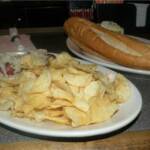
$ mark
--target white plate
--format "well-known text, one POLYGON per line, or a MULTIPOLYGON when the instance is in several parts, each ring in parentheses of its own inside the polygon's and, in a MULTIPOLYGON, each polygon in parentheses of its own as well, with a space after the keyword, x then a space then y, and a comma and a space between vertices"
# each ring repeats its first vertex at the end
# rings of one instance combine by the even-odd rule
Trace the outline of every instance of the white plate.
MULTIPOLYGON (((99 64, 106 67, 122 71, 133 73, 148 75, 150 75, 150 71, 146 70, 139 69, 135 69, 123 66, 115 63, 108 60, 104 59, 104 57, 98 57, 83 51, 75 44, 71 41, 72 40, 68 38, 66 44, 67 42, 67 45, 70 51, 76 55, 81 58, 97 64, 99 64)), ((150 43, 150 40, 145 39, 137 37, 133 37, 136 38, 144 42, 149 43, 150 43)))
MULTIPOLYGON (((142 98, 140 93, 136 87, 129 81, 129 85, 131 88, 131 93, 132 93, 131 97, 127 102, 122 104, 119 106, 119 110, 110 120, 103 123, 95 124, 76 128, 72 128, 64 125, 60 125, 52 122, 46 122, 38 123, 34 121, 31 121, 27 119, 15 118, 11 116, 8 112, 0 111, 0 123, 19 130, 30 133, 44 136, 59 137, 75 137, 73 138, 82 137, 87 137, 96 135, 100 135, 112 132, 118 130, 132 122, 137 116, 140 112, 142 107, 142 98)), ((112 75, 113 75, 117 74, 113 71, 104 67, 98 66, 98 70, 103 72, 104 73, 109 74, 107 73, 112 73, 112 75)), ((81 60, 82 63, 90 63, 85 61, 81 60)))

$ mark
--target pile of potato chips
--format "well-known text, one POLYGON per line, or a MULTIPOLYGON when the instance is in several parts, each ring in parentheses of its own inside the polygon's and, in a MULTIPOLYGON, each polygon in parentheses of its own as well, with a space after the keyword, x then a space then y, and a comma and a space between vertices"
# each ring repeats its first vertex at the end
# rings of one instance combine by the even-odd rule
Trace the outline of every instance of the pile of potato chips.
POLYGON ((0 77, 0 111, 10 111, 14 117, 29 118, 38 121, 44 121, 48 120, 63 124, 69 125, 75 127, 97 123, 105 121, 109 119, 117 112, 119 108, 119 104, 129 99, 130 93, 128 82, 125 77, 119 74, 112 78, 111 75, 105 75, 102 73, 97 71, 96 65, 90 64, 85 64, 81 63, 77 60, 72 57, 67 53, 63 52, 59 54, 54 57, 48 56, 45 51, 38 50, 36 51, 32 51, 28 54, 22 56, 20 61, 21 71, 12 78, 8 78, 0 77))

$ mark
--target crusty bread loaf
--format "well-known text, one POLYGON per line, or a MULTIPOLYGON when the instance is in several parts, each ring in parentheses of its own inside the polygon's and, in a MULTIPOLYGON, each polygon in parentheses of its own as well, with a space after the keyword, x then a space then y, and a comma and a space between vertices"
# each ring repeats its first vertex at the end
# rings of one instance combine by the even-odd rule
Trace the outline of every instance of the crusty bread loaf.
POLYGON ((145 69, 149 70, 150 68, 150 47, 146 44, 138 40, 119 33, 115 33, 97 25, 94 23, 84 19, 82 19, 78 17, 70 17, 64 24, 64 28, 69 37, 84 51, 92 51, 97 54, 97 53, 119 64, 130 67, 134 68, 145 69))

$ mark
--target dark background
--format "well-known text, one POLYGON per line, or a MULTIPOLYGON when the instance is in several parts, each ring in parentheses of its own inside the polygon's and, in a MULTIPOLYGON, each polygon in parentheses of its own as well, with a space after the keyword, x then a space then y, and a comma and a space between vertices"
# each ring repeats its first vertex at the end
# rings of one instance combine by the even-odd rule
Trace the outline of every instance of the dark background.
MULTIPOLYGON (((0 29, 7 29, 11 27, 23 28, 44 27, 58 27, 63 26, 65 20, 69 17, 70 17, 70 9, 73 8, 77 9, 88 8, 92 7, 93 2, 92 0, 76 1, 70 0, 72 1, 66 0, 56 1, 52 0, 54 1, 18 1, 0 2, 0 29)), ((140 0, 136 1, 126 1, 122 4, 94 4, 93 13, 94 18, 91 20, 98 23, 104 20, 108 20, 116 22, 122 26, 123 27, 124 27, 126 33, 133 33, 137 32, 150 33, 150 5, 149 5, 147 13, 146 21, 146 25, 143 27, 136 27, 136 10, 135 6, 131 4, 132 2, 141 3, 150 3, 150 1, 149 0, 145 1, 140 0)))

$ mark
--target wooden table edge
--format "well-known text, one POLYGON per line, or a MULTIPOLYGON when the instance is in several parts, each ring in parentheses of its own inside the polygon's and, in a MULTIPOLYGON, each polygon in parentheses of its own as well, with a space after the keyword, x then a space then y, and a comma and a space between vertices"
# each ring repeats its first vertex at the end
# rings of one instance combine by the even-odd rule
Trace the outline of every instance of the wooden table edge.
POLYGON ((61 150, 59 149, 66 150, 85 150, 83 149, 90 150, 132 150, 149 150, 150 148, 150 130, 144 130, 140 131, 130 131, 121 133, 110 137, 88 141, 80 141, 72 142, 62 141, 42 140, 34 140, 17 142, 0 144, 0 150, 43 150, 61 150))

